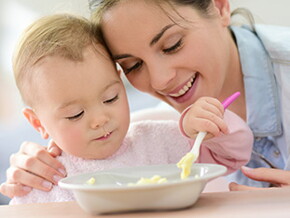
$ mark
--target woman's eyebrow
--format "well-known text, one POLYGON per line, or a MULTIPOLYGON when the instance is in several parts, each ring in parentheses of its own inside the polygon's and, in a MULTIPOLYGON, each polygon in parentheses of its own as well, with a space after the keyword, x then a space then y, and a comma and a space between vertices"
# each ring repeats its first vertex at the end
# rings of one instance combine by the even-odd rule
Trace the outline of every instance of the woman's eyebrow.
MULTIPOLYGON (((157 43, 167 30, 169 29, 175 25, 177 24, 170 24, 165 26, 164 26, 159 33, 156 34, 153 38, 150 43, 150 46, 152 46, 157 43)), ((122 54, 120 55, 113 55, 113 57, 112 57, 114 61, 127 58, 132 57, 132 55, 128 54, 122 54)))
POLYGON ((175 25, 176 24, 169 24, 162 28, 160 32, 154 36, 150 43, 150 46, 152 46, 157 43, 167 30, 171 28, 171 27, 175 25))
POLYGON ((120 55, 113 55, 113 57, 112 57, 114 61, 121 59, 132 57, 132 55, 128 54, 122 54, 120 55))

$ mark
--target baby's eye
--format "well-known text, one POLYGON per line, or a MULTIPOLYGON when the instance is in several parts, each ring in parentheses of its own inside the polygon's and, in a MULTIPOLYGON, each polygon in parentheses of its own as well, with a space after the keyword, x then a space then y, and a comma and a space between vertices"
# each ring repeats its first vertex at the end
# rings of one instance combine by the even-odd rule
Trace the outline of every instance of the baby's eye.
POLYGON ((124 71, 125 75, 131 72, 132 71, 139 69, 142 65, 143 63, 143 61, 137 61, 139 62, 135 62, 137 63, 135 64, 131 67, 126 69, 125 67, 124 71))
POLYGON ((73 116, 67 117, 66 118, 66 119, 71 120, 75 120, 81 117, 84 113, 84 111, 81 111, 81 112, 73 116))
POLYGON ((119 99, 119 95, 118 94, 112 98, 111 98, 107 100, 103 102, 105 103, 112 103, 118 100, 119 99))
POLYGON ((177 51, 179 51, 177 50, 181 47, 182 43, 182 38, 179 40, 177 40, 179 41, 172 46, 168 48, 163 49, 162 51, 165 53, 173 53, 177 51))

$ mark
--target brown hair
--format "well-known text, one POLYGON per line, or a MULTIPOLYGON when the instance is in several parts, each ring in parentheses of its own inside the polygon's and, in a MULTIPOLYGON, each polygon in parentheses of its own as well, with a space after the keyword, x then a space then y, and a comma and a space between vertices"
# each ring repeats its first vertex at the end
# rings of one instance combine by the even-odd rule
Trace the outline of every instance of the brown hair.
MULTIPOLYGON (((205 17, 210 17, 210 10, 212 5, 212 0, 151 0, 152 4, 153 3, 164 11, 163 5, 167 5, 168 6, 174 10, 175 6, 190 6, 196 9, 200 14, 201 15, 205 17)), ((101 22, 103 14, 115 5, 120 2, 125 0, 89 0, 89 5, 91 12, 91 18, 94 23, 100 28, 99 26, 101 22)))
MULTIPOLYGON (((170 17, 170 16, 166 11, 162 5, 167 5, 181 17, 183 17, 175 10, 175 6, 189 6, 196 9, 199 14, 204 17, 207 18, 213 17, 211 11, 213 4, 213 0, 151 0, 154 4, 160 8, 170 17)), ((126 0, 89 0, 89 6, 91 13, 91 19, 97 28, 99 33, 101 33, 101 23, 103 14, 115 5, 120 2, 126 0)), ((244 17, 249 26, 254 30, 254 24, 255 22, 253 16, 249 10, 244 8, 238 8, 232 12, 231 16, 241 15, 239 16, 244 17)), ((145 1, 150 2, 150 0, 145 1)))
MULTIPOLYGON (((164 3, 168 4, 172 6, 174 5, 189 6, 196 8, 199 11, 204 13, 204 14, 208 13, 208 11, 212 3, 212 0, 150 0, 159 6, 164 3)), ((91 12, 95 13, 100 14, 111 8, 113 6, 119 2, 123 1, 121 0, 89 0, 89 7, 91 11, 91 12)))
POLYGON ((91 44, 98 44, 99 42, 98 35, 89 21, 85 18, 67 14, 57 14, 55 15, 45 16, 32 23, 23 33, 15 49, 13 59, 13 69, 16 83, 25 104, 31 105, 30 98, 28 94, 28 90, 35 75, 32 69, 35 64, 43 58, 48 56, 57 55, 75 61, 82 61, 84 48, 91 44))

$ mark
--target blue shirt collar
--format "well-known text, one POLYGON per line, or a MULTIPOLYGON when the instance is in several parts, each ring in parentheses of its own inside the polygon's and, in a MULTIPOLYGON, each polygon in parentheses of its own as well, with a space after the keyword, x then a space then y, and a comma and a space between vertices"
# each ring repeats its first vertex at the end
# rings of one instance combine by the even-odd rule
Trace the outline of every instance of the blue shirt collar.
POLYGON ((273 70, 273 65, 267 52, 258 36, 249 29, 245 27, 232 27, 231 29, 236 38, 244 79, 244 83, 246 96, 247 122, 256 137, 275 136, 282 134, 282 128, 278 92, 273 70))

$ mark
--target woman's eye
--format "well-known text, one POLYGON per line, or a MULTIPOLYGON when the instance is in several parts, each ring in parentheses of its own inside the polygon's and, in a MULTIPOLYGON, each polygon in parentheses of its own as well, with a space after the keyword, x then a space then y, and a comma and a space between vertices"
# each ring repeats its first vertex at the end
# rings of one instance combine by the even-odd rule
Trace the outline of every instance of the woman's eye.
POLYGON ((143 61, 140 61, 136 63, 136 64, 129 68, 125 69, 124 70, 125 75, 131 72, 132 71, 139 69, 142 65, 143 63, 143 61))
POLYGON ((161 50, 165 53, 174 53, 175 52, 181 47, 182 43, 182 39, 179 40, 179 41, 172 46, 168 48, 161 50))
POLYGON ((119 95, 117 95, 112 98, 105 101, 103 102, 106 103, 112 103, 119 99, 119 95))
POLYGON ((81 112, 73 116, 67 117, 66 118, 66 119, 71 120, 75 120, 81 117, 84 113, 84 111, 81 111, 81 112))

